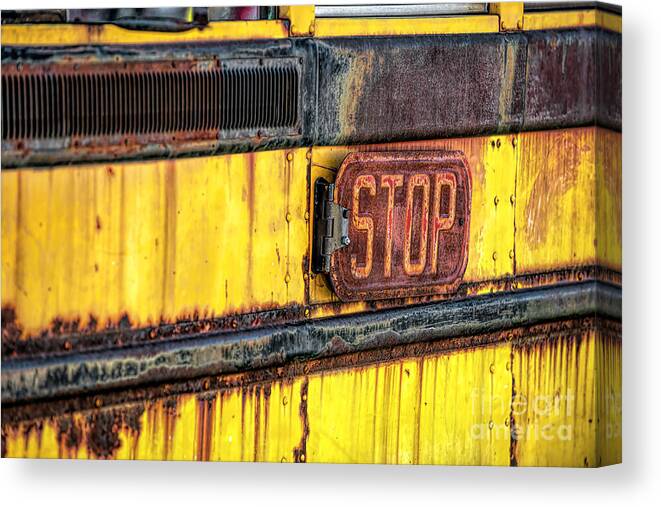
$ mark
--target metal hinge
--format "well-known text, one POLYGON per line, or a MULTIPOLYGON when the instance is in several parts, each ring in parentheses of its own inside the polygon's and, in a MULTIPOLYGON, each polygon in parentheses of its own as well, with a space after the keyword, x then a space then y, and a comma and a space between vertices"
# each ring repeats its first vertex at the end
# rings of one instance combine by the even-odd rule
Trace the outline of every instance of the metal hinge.
POLYGON ((331 257, 333 252, 350 244, 350 240, 348 236, 349 218, 349 210, 334 202, 334 195, 335 185, 321 178, 315 181, 314 192, 314 228, 312 262, 312 270, 316 273, 330 273, 331 257))

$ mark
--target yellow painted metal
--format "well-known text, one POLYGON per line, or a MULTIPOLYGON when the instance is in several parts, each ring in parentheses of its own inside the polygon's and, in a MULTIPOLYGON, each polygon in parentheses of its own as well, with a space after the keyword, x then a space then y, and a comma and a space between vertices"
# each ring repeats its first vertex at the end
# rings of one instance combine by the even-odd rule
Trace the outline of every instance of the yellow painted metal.
POLYGON ((609 337, 598 330, 591 330, 583 336, 574 336, 564 339, 547 340, 541 335, 539 341, 513 349, 513 362, 515 386, 512 402, 514 453, 518 466, 600 466, 621 462, 621 342, 616 338, 609 337))
MULTIPOLYGON (((284 19, 274 20, 211 22, 207 27, 180 32, 161 32, 124 29, 115 25, 49 24, 3 25, 0 32, 2 44, 20 46, 110 44, 148 44, 234 40, 275 39, 297 36, 335 37, 353 36, 418 35, 474 33, 491 33, 506 30, 520 29, 521 19, 519 9, 520 2, 498 2, 490 5, 490 14, 482 15, 412 18, 320 18, 315 20, 313 5, 281 6, 278 14, 284 19)), ((595 26, 621 33, 621 16, 595 9, 523 13, 523 30, 557 29, 595 26)))
POLYGON ((499 20, 497 15, 473 15, 469 16, 410 18, 318 18, 315 23, 315 37, 366 36, 455 34, 466 33, 490 33, 499 31, 499 20))
POLYGON ((495 465, 595 466, 621 462, 621 402, 620 339, 592 327, 567 331, 562 336, 531 338, 522 345, 506 341, 489 346, 456 350, 320 372, 276 381, 154 399, 3 426, 6 457, 52 457, 247 461, 495 465))
POLYGON ((574 129, 525 133, 519 134, 520 146, 516 183, 516 269, 518 274, 547 271, 564 267, 597 264, 621 271, 621 224, 620 220, 621 186, 621 134, 606 130, 589 127, 574 129))
POLYGON ((26 334, 37 334, 55 321, 76 322, 81 330, 96 323, 100 329, 126 316, 135 327, 185 319, 211 317, 286 306, 304 301, 303 260, 308 248, 306 149, 213 157, 2 171, 2 306, 15 308, 17 319, 26 334))
POLYGON ((545 30, 586 27, 600 27, 614 32, 621 33, 622 29, 622 16, 596 9, 587 9, 585 10, 575 10, 539 12, 528 12, 524 14, 523 20, 524 30, 545 30))
MULTIPOLYGON (((57 321, 76 322, 82 330, 95 320, 99 329, 119 322, 125 315, 135 328, 195 317, 202 319, 282 307, 310 305, 311 318, 358 312, 369 308, 365 302, 336 305, 325 276, 313 276, 309 269, 312 234, 305 212, 313 207, 307 185, 321 175, 331 182, 344 157, 351 151, 434 149, 463 150, 472 169, 472 206, 468 260, 464 281, 469 284, 468 295, 505 289, 502 281, 512 274, 530 274, 598 264, 616 271, 621 271, 621 134, 603 129, 590 127, 512 135, 346 147, 315 147, 310 149, 299 149, 166 161, 87 165, 2 171, 2 306, 16 309, 16 319, 26 335, 41 334, 57 321), (304 273, 310 277, 307 293, 304 273)), ((412 299, 397 304, 420 302, 412 299)))
POLYGON ((314 5, 294 5, 290 6, 281 6, 278 8, 279 18, 289 20, 289 32, 291 36, 309 36, 314 34, 315 30, 315 9, 314 5))
POLYGON ((289 34, 285 21, 280 20, 260 20, 256 21, 232 21, 212 22, 202 29, 196 28, 180 32, 164 32, 126 29, 112 24, 94 25, 72 24, 42 24, 2 25, 0 34, 3 46, 60 46, 117 44, 121 45, 140 44, 171 44, 181 42, 203 42, 235 40, 274 39, 287 38, 289 34))
POLYGON ((307 450, 310 462, 420 464, 509 465, 509 435, 495 427, 504 425, 509 416, 509 400, 511 392, 511 376, 506 367, 510 354, 509 343, 496 346, 376 365, 359 369, 332 371, 310 379, 307 413, 310 424, 307 450))
POLYGON ((621 134, 600 128, 596 133, 596 156, 595 160, 596 180, 596 257, 601 264, 617 271, 621 271, 622 261, 622 150, 621 134))
POLYGON ((500 31, 508 31, 521 30, 523 27, 524 2, 494 2, 489 4, 488 9, 490 14, 495 14, 499 16, 500 26, 500 31))

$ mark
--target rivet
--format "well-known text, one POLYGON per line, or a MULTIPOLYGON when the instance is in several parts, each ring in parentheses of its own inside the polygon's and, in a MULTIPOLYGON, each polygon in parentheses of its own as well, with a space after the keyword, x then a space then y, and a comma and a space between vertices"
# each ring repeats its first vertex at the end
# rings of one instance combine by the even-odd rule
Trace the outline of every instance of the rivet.
POLYGON ((496 261, 498 257, 497 252, 493 252, 492 257, 494 261, 496 261))
POLYGON ((308 150, 306 153, 306 158, 309 160, 311 160, 312 156, 312 154, 311 150, 308 150))
POLYGON ((495 365, 492 363, 489 368, 490 373, 495 373, 495 365))
POLYGON ((298 32, 298 28, 297 26, 292 24, 290 28, 291 33, 296 33, 298 32))
POLYGON ((513 250, 509 250, 509 258, 512 259, 514 258, 514 252, 513 250))
POLYGON ((512 139, 512 146, 515 147, 517 146, 517 139, 518 138, 514 137, 512 139))
POLYGON ((308 281, 307 280, 309 279, 309 275, 306 273, 304 273, 303 276, 304 280, 308 281))
POLYGON ((287 159, 288 161, 292 161, 293 159, 293 153, 289 152, 287 155, 287 159))
POLYGON ((523 27, 523 23, 522 20, 518 20, 517 23, 517 27, 520 31, 523 27))
POLYGON ((305 220, 309 220, 310 216, 309 212, 306 211, 304 215, 305 220))
POLYGON ((513 195, 515 194, 511 194, 510 197, 510 202, 513 206, 515 204, 516 200, 515 196, 513 195))
POLYGON ((500 24, 501 30, 505 30, 506 26, 505 22, 503 21, 502 20, 500 24))
POLYGON ((301 396, 302 401, 307 401, 307 394, 305 393, 304 392, 301 396))
POLYGON ((315 24, 316 23, 312 22, 309 27, 309 33, 312 34, 314 33, 315 29, 315 24))
POLYGON ((510 423, 509 419, 505 419, 504 423, 506 427, 509 427, 510 423))
POLYGON ((497 196, 495 196, 494 199, 494 205, 498 205, 499 201, 499 197, 497 196))
POLYGON ((507 371, 510 371, 511 367, 511 363, 508 361, 505 366, 507 371))
POLYGON ((306 457, 305 454, 301 454, 300 456, 300 460, 301 462, 305 462, 306 461, 306 457))
POLYGON ((499 148, 500 148, 501 144, 501 142, 499 138, 496 142, 496 147, 499 148))
POLYGON ((290 222, 292 218, 292 217, 291 213, 287 212, 285 217, 287 222, 290 222))
POLYGON ((288 403, 288 400, 286 396, 284 396, 282 400, 283 407, 284 405, 285 407, 288 403))
POLYGON ((490 420, 488 424, 488 426, 490 430, 493 429, 494 425, 494 422, 490 420))
POLYGON ((287 284, 291 281, 291 277, 289 273, 288 272, 285 276, 285 283, 287 283, 287 284))
POLYGON ((304 312, 305 317, 309 317, 310 315, 310 310, 306 308, 304 312))

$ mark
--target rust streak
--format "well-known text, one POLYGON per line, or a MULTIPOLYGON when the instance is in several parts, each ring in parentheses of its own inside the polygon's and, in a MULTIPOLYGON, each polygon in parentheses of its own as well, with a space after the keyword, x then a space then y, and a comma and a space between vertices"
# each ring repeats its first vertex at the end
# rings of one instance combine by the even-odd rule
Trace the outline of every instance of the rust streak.
POLYGON ((308 389, 308 380, 306 376, 301 385, 300 396, 299 416, 302 424, 302 435, 299 443, 293 450, 293 455, 295 463, 304 463, 307 459, 307 441, 310 430, 307 407, 308 389))

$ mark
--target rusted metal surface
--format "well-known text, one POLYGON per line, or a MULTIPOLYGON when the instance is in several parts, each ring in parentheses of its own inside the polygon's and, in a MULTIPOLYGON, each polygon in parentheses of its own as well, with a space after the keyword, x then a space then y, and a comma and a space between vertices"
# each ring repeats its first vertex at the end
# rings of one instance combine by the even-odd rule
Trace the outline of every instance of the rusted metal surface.
POLYGON ((617 130, 621 128, 621 35, 602 30, 573 30, 550 32, 531 32, 527 34, 527 79, 525 93, 525 117, 522 127, 528 130, 556 127, 570 122, 575 125, 596 124, 617 130))
POLYGON ((152 46, 84 48, 75 51, 58 48, 28 48, 4 47, 2 54, 3 92, 2 167, 11 167, 87 161, 143 158, 269 149, 310 143, 304 133, 310 129, 312 92, 315 72, 309 46, 281 41, 254 41, 159 48, 152 46))
POLYGON ((244 460, 331 462, 456 463, 528 465, 535 460, 551 465, 589 466, 618 462, 616 442, 606 436, 606 428, 621 421, 616 407, 606 406, 609 386, 617 387, 616 375, 605 385, 590 373, 593 366, 604 367, 621 348, 621 328, 618 322, 592 317, 522 327, 454 340, 450 346, 446 340, 404 345, 234 375, 212 376, 179 383, 4 408, 2 414, 2 456, 157 459, 244 460), (551 430, 569 431, 572 439, 541 439, 538 434, 549 430, 538 423, 552 423, 551 430), (400 429, 398 442, 364 436, 382 433, 384 424, 400 429), (553 400, 550 413, 540 411, 538 401, 553 400), (451 392, 467 396, 459 402, 451 392), (600 401, 590 402, 595 389, 600 401), (478 451, 488 445, 488 456, 478 451), (362 386, 347 392, 346 386, 362 386))
MULTIPOLYGON (((253 128, 232 130, 229 134, 222 129, 174 129, 166 134, 134 132, 123 135, 3 138, 3 167, 101 160, 159 157, 268 149, 288 146, 348 144, 397 141, 596 124, 619 130, 621 125, 621 35, 595 28, 563 31, 539 31, 516 33, 404 37, 377 37, 313 39, 297 38, 281 41, 226 42, 221 44, 172 45, 164 49, 152 46, 80 48, 76 50, 56 48, 2 47, 3 74, 37 75, 45 72, 46 95, 56 89, 57 68, 78 65, 77 73, 87 75, 86 66, 127 66, 126 75, 139 82, 138 68, 174 64, 188 80, 206 66, 222 66, 244 58, 258 66, 270 58, 292 58, 300 62, 300 114, 295 124, 273 128, 260 124, 253 128), (35 73, 30 69, 37 66, 44 70, 35 73)), ((12 90, 13 78, 2 88, 13 93, 3 106, 5 122, 20 99, 12 90)), ((97 90, 98 70, 86 83, 90 90, 97 90)), ((192 100, 199 105, 196 98, 199 91, 191 91, 192 100)), ((218 115, 218 110, 209 106, 206 112, 218 115)), ((2 134, 12 130, 5 123, 2 134)))
MULTIPOLYGON (((328 312, 337 316, 345 314, 342 303, 332 303, 307 306, 296 306, 243 313, 221 318, 207 318, 197 313, 174 323, 165 322, 149 327, 136 327, 127 313, 116 322, 107 322, 101 325, 93 315, 84 326, 80 320, 55 319, 48 328, 39 335, 26 335, 16 317, 14 308, 8 305, 2 308, 2 355, 5 360, 26 359, 46 355, 55 357, 78 352, 87 352, 158 343, 228 332, 244 331, 282 324, 295 324, 307 320, 305 311, 315 307, 326 308, 328 312)), ((591 281, 604 282, 617 286, 621 286, 621 276, 619 272, 596 266, 592 267, 582 267, 496 279, 483 282, 461 283, 454 294, 426 296, 370 301, 368 311, 386 310, 404 306, 477 296, 491 291, 499 293, 522 289, 531 289, 559 284, 591 281)))
POLYGON ((349 230, 350 245, 332 254, 331 278, 335 292, 344 301, 381 299, 455 292, 467 265, 471 200, 471 176, 467 161, 462 152, 414 152, 352 153, 343 162, 336 179, 336 202, 350 211, 349 230))
POLYGON ((621 290, 595 281, 581 284, 554 287, 516 293, 485 296, 456 302, 428 305, 276 328, 200 337, 189 336, 186 340, 92 353, 26 360, 3 361, 2 380, 3 403, 72 395, 93 391, 221 373, 228 373, 284 365, 291 361, 330 356, 404 344, 476 334, 550 320, 597 314, 612 318, 621 318, 621 290))
POLYGON ((319 50, 319 97, 315 139, 318 144, 327 145, 386 142, 442 137, 596 124, 619 130, 621 125, 621 35, 599 29, 582 29, 562 31, 539 31, 493 35, 356 38, 320 39, 317 43, 319 50))

